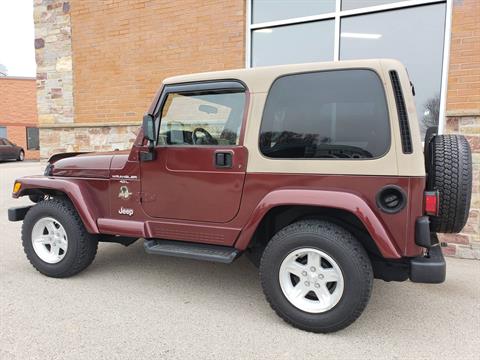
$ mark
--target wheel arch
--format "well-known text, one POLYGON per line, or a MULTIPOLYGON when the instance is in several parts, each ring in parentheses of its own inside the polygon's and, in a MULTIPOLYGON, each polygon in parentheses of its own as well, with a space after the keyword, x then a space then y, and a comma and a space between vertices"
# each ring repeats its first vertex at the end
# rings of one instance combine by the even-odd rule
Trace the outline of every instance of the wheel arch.
POLYGON ((88 232, 92 234, 98 234, 99 232, 96 220, 98 216, 91 198, 85 189, 79 183, 62 179, 40 178, 31 177, 33 178, 22 178, 16 181, 22 183, 21 190, 17 193, 12 194, 15 198, 25 196, 42 194, 57 197, 66 197, 73 205, 88 232))
POLYGON ((293 222, 310 218, 320 218, 329 220, 345 227, 356 236, 370 253, 386 258, 399 259, 401 254, 391 236, 381 221, 365 201, 355 194, 335 191, 322 190, 286 189, 284 190, 277 190, 267 194, 257 206, 238 238, 235 247, 241 250, 267 242, 279 230, 293 222))

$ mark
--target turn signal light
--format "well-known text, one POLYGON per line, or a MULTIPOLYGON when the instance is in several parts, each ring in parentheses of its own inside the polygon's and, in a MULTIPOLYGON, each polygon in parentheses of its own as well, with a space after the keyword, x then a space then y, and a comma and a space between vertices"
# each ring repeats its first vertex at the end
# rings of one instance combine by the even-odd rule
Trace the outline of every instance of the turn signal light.
POLYGON ((427 215, 431 215, 436 216, 438 215, 439 207, 439 196, 438 191, 425 191, 424 194, 424 210, 427 215))
POLYGON ((21 188, 21 183, 19 182, 15 182, 14 185, 13 189, 13 193, 17 193, 21 188))

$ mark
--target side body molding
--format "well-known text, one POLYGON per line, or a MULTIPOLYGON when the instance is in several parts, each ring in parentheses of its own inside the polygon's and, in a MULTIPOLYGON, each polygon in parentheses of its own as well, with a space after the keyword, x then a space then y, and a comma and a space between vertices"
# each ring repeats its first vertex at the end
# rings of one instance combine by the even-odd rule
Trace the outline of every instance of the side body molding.
POLYGON ((339 209, 348 211, 355 215, 363 224, 375 242, 382 255, 386 258, 401 258, 400 252, 386 229, 379 218, 375 214, 368 204, 360 197, 354 194, 344 192, 324 190, 296 189, 280 189, 269 193, 259 203, 243 229, 236 242, 235 247, 240 250, 246 249, 258 225, 269 210, 277 206, 290 205, 305 205, 339 209))
MULTIPOLYGON (((88 190, 92 183, 84 184, 85 180, 79 179, 70 179, 66 180, 58 178, 50 178, 39 176, 33 176, 29 177, 25 177, 15 180, 22 184, 21 191, 12 196, 16 198, 30 194, 29 190, 33 190, 37 189, 44 190, 60 191, 66 194, 73 204, 85 226, 86 230, 90 233, 94 234, 98 234, 99 232, 96 220, 99 216, 99 211, 101 211, 102 203, 103 199, 98 198, 88 190)), ((108 180, 96 180, 95 181, 104 182, 106 188, 108 185, 108 180)), ((101 192, 103 187, 97 184, 96 188, 101 192)))

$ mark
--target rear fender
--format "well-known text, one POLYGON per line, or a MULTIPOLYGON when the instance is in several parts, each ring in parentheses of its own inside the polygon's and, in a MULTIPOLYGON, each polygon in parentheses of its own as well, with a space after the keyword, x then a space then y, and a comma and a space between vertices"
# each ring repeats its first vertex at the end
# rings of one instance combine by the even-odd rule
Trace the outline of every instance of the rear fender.
POLYGON ((39 177, 34 176, 30 177, 25 177, 15 180, 22 184, 20 191, 11 195, 16 198, 28 195, 36 190, 39 190, 46 193, 55 193, 60 192, 65 194, 73 204, 79 215, 87 231, 92 234, 98 234, 99 232, 96 220, 99 216, 96 210, 97 208, 94 199, 90 194, 86 187, 82 186, 82 182, 74 179, 65 180, 65 179, 52 178, 37 176, 39 177))
POLYGON ((376 244, 383 257, 388 258, 401 258, 401 254, 391 236, 381 221, 375 214, 368 204, 360 197, 354 194, 344 192, 321 190, 288 189, 274 191, 266 195, 257 206, 237 240, 235 247, 240 250, 245 250, 250 242, 257 227, 269 210, 275 207, 288 205, 317 206, 327 208, 333 208, 348 211, 355 215, 363 224, 376 244))

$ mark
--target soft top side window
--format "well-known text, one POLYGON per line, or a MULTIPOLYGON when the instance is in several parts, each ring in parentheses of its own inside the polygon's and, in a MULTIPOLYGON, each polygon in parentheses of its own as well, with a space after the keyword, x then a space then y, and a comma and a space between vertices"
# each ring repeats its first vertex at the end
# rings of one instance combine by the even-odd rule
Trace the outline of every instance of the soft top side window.
POLYGON ((388 111, 384 90, 380 78, 374 71, 366 69, 348 69, 296 74, 281 77, 274 81, 267 97, 260 132, 260 150, 266 156, 272 158, 281 158, 356 159, 378 158, 386 154, 390 147, 390 131, 388 111))

